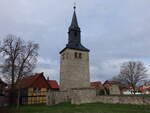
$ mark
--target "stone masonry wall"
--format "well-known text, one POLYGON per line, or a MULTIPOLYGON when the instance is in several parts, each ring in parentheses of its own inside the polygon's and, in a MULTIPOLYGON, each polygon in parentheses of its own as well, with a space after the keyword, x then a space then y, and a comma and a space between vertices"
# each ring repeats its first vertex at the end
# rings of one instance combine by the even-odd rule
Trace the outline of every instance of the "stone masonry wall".
POLYGON ((94 100, 93 98, 93 102, 107 103, 116 104, 130 104, 145 105, 150 105, 150 97, 148 96, 96 96, 94 100))
POLYGON ((47 94, 47 105, 50 105, 57 104, 70 101, 70 99, 69 92, 65 91, 49 91, 47 94))
POLYGON ((110 86, 110 95, 120 94, 119 86, 117 85, 114 85, 110 86))
POLYGON ((89 103, 93 100, 96 95, 96 93, 95 89, 91 88, 75 88, 69 91, 49 91, 47 94, 47 105, 50 105, 57 104, 65 102, 70 102, 70 100, 72 104, 78 104, 85 103, 89 103))
POLYGON ((66 49, 62 54, 61 52, 60 60, 61 58, 60 67, 60 89, 61 91, 70 89, 75 88, 86 87, 90 87, 90 83, 89 68, 89 53, 84 51, 75 50, 71 49, 66 49), (77 58, 75 58, 75 53, 77 53, 77 58), (82 54, 81 58, 79 58, 79 54, 82 54))
POLYGON ((71 103, 74 104, 90 103, 91 103, 96 96, 96 90, 93 88, 75 88, 77 89, 73 89, 71 95, 72 93, 71 98, 71 103))
POLYGON ((150 97, 148 96, 96 96, 96 92, 95 89, 91 89, 87 88, 89 89, 79 89, 73 90, 71 101, 72 104, 76 104, 91 103, 99 103, 97 102, 102 103, 117 104, 130 104, 145 105, 150 105, 150 97))
POLYGON ((96 96, 96 90, 92 88, 73 88, 71 92, 63 91, 57 91, 49 92, 47 96, 47 105, 57 104, 65 102, 71 101, 71 104, 75 104, 92 103, 101 103, 118 104, 129 104, 146 105, 150 105, 150 97, 148 96, 96 96))

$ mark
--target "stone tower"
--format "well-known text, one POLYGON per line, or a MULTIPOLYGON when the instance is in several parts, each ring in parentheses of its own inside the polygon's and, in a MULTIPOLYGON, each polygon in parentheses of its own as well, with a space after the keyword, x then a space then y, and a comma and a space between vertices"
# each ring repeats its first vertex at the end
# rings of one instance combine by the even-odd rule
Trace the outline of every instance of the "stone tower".
POLYGON ((69 28, 68 35, 69 39, 68 40, 68 44, 66 44, 66 46, 60 53, 60 90, 68 90, 72 88, 85 88, 90 87, 90 83, 89 66, 89 49, 85 48, 81 43, 81 33, 80 28, 78 25, 75 8, 77 7, 74 7, 74 11, 71 24, 69 28))

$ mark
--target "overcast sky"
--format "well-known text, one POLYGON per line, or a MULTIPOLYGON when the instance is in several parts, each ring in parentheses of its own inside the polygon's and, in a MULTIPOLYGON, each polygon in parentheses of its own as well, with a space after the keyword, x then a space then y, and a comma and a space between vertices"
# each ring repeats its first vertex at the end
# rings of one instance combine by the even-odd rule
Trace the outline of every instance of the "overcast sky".
MULTIPOLYGON (((119 73, 121 63, 127 61, 131 60, 140 61, 144 62, 148 69, 150 70, 150 52, 150 13, 149 15, 150 7, 150 0, 81 0, 77 0, 77 7, 76 11, 79 25, 81 29, 82 33, 82 42, 84 46, 90 50, 90 69, 91 81, 104 81, 111 78, 119 73)), ((60 64, 59 53, 65 46, 68 40, 68 28, 70 24, 73 13, 73 4, 75 0, 0 0, 0 35, 1 39, 8 34, 13 34, 19 36, 27 41, 33 41, 40 44, 40 48, 39 53, 38 64, 35 72, 44 72, 45 76, 49 76, 51 80, 52 79, 59 80, 59 66, 60 64)))

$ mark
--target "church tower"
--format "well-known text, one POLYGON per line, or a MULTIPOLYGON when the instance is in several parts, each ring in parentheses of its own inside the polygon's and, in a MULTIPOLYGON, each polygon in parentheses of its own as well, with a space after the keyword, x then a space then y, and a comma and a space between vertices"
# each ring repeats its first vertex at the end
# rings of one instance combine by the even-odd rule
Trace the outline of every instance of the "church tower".
POLYGON ((76 15, 76 10, 75 12, 76 7, 74 7, 74 11, 71 24, 68 30, 68 44, 66 44, 66 46, 60 53, 60 90, 68 90, 72 88, 83 88, 90 87, 90 83, 89 66, 89 49, 85 48, 81 43, 81 31, 79 26, 78 23, 76 15))

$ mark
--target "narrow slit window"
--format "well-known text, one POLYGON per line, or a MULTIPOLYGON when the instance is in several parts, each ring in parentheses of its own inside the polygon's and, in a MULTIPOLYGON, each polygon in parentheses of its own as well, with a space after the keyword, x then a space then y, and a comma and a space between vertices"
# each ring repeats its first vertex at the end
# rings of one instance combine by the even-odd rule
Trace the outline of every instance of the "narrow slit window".
POLYGON ((81 60, 82 56, 82 53, 79 53, 79 57, 81 60))
POLYGON ((66 54, 66 59, 70 58, 69 57, 69 53, 66 54))
POLYGON ((74 57, 77 58, 77 52, 75 52, 74 57))
POLYGON ((62 58, 64 61, 65 57, 65 54, 62 54, 62 58))

